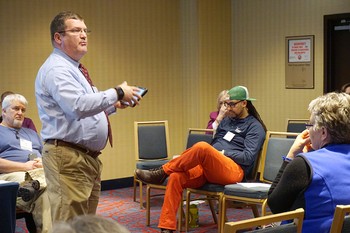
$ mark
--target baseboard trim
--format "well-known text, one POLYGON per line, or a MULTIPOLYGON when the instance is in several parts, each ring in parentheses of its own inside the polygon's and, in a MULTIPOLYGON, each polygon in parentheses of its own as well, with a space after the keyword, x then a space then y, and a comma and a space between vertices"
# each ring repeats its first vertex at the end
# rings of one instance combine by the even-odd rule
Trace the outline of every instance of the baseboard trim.
POLYGON ((116 189, 130 187, 134 186, 133 185, 133 177, 125 177, 127 178, 122 178, 110 180, 107 180, 101 181, 101 191, 111 190, 116 189))

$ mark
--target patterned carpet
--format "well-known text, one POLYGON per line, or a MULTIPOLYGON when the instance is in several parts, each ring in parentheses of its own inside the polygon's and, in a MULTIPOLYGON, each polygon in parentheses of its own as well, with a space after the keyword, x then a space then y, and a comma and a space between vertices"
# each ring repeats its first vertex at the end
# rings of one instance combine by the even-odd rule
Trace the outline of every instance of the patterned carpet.
MULTIPOLYGON (((124 188, 106 191, 102 191, 97 213, 98 214, 117 221, 128 228, 132 233, 155 232, 160 232, 157 226, 161 208, 163 197, 156 197, 152 198, 151 209, 151 226, 146 226, 146 209, 140 209, 138 202, 133 202, 132 198, 133 192, 133 187, 129 188, 124 188)), ((208 205, 205 203, 198 204, 199 216, 199 228, 191 228, 189 232, 198 233, 217 233, 217 226, 214 222, 208 205)), ((252 211, 248 208, 237 209, 229 208, 227 214, 229 221, 234 221, 251 218, 253 217, 252 211)), ((23 219, 17 220, 16 233, 23 233, 28 232, 23 219)))

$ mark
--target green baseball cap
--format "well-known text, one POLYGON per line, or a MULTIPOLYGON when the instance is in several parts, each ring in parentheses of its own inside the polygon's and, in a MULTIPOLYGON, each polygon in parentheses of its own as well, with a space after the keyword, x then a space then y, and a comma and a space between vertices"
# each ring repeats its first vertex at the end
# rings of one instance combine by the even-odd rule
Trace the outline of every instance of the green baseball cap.
POLYGON ((245 100, 252 101, 257 100, 249 97, 249 93, 247 88, 243 86, 236 86, 234 87, 228 91, 228 94, 230 98, 230 100, 245 100))

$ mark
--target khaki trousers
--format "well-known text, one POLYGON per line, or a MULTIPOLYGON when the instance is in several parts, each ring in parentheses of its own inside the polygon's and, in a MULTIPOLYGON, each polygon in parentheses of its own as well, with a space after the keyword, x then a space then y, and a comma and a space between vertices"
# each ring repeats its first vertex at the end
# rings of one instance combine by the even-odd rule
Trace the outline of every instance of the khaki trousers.
POLYGON ((69 147, 54 145, 46 143, 45 142, 43 150, 43 163, 47 184, 47 192, 51 207, 51 215, 53 223, 57 221, 67 221, 78 215, 96 214, 96 211, 99 199, 101 186, 101 176, 102 164, 99 158, 93 158, 82 152, 69 147))
POLYGON ((167 229, 176 230, 176 215, 179 205, 182 200, 183 189, 188 188, 199 188, 207 182, 224 185, 242 181, 244 174, 242 168, 231 159, 227 157, 207 143, 203 142, 199 142, 192 147, 183 152, 180 156, 170 161, 163 166, 164 171, 169 175, 168 182, 166 188, 165 195, 158 227, 167 229))
POLYGON ((46 233, 50 232, 52 225, 50 211, 50 206, 47 195, 46 190, 46 182, 44 174, 43 168, 39 168, 26 172, 15 172, 4 174, 0 174, 0 179, 2 180, 13 181, 22 184, 26 181, 37 180, 40 182, 40 190, 41 194, 37 198, 32 200, 28 202, 24 202, 21 198, 17 198, 17 207, 25 211, 33 213, 33 218, 37 228, 37 233, 46 233))

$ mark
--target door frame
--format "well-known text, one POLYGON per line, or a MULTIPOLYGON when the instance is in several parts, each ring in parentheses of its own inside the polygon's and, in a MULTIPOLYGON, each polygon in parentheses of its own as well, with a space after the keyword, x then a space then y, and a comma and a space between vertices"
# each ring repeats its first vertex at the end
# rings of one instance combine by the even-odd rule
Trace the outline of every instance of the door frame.
POLYGON ((324 93, 331 92, 329 91, 334 91, 335 89, 332 84, 333 75, 332 70, 333 72, 332 60, 333 62, 331 50, 332 52, 332 32, 333 28, 336 24, 335 25, 335 21, 340 20, 345 18, 349 18, 350 20, 350 13, 340 13, 342 14, 324 15, 324 93))

